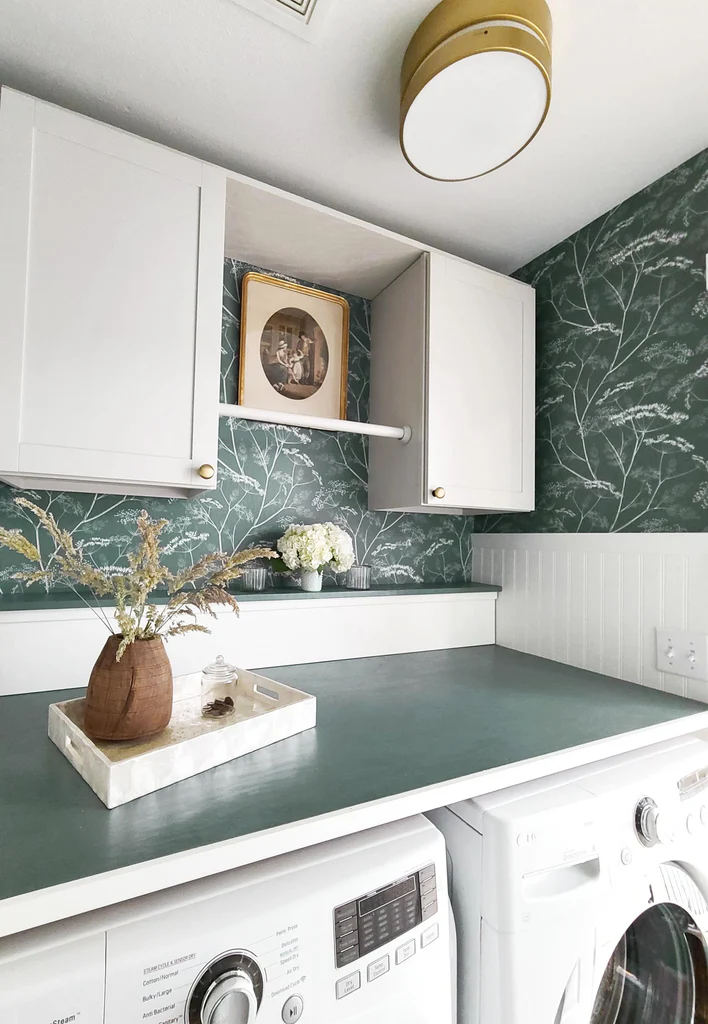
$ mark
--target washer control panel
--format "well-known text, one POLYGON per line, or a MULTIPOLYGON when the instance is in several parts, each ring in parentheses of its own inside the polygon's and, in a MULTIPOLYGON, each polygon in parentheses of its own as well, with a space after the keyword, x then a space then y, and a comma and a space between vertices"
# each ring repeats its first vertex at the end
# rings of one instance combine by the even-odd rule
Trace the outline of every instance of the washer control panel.
POLYGON ((438 910, 435 865, 430 863, 423 869, 339 906, 334 909, 334 935, 336 968, 345 967, 430 918, 438 910))
POLYGON ((698 837, 708 829, 708 801, 704 792, 708 784, 708 768, 701 768, 686 775, 677 781, 676 790, 670 789, 663 793, 659 802, 649 796, 644 796, 636 803, 634 815, 634 828, 638 839, 646 848, 673 842, 685 834, 698 837))

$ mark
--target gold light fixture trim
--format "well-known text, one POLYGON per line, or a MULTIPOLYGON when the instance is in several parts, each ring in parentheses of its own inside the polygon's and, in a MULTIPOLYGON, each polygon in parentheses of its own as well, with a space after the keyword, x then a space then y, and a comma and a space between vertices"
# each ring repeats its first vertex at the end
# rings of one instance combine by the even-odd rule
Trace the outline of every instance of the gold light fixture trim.
MULTIPOLYGON (((547 115, 551 98, 551 56, 552 24, 551 13, 545 0, 444 0, 435 7, 418 28, 409 45, 402 65, 400 136, 401 147, 407 160, 419 173, 437 180, 462 181, 486 174, 511 160, 529 144, 540 129, 547 115), (424 91, 443 75, 461 62, 495 54, 517 55, 539 72, 544 92, 543 101, 537 112, 529 111, 529 133, 514 150, 491 166, 464 175, 431 173, 426 155, 421 161, 420 154, 411 154, 406 148, 406 125, 411 109, 424 91)), ((478 95, 455 96, 455 106, 481 104, 486 97, 478 95)), ((452 103, 446 100, 440 116, 449 116, 452 103)), ((495 125, 496 134, 504 129, 504 125, 495 125)), ((512 62, 515 70, 524 68, 517 62, 512 62)), ((538 90, 539 80, 528 83, 538 90)), ((479 139, 481 147, 486 140, 479 139)))

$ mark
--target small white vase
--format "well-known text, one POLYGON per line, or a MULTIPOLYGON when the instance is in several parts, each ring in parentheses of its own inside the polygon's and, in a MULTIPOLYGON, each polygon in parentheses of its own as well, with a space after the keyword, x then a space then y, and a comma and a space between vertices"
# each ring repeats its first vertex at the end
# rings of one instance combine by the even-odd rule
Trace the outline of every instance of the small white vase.
POLYGON ((323 575, 321 570, 303 569, 300 571, 302 590, 306 592, 318 592, 322 590, 323 575))

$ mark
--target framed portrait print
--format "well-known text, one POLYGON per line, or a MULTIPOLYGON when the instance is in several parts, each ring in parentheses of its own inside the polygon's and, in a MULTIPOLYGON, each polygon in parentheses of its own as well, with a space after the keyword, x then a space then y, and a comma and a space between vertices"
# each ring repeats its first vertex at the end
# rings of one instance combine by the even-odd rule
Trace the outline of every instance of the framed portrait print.
POLYGON ((346 418, 346 396, 349 323, 349 306, 346 300, 332 294, 249 271, 242 280, 239 386, 238 404, 273 411, 301 412, 309 415, 340 419, 346 418))

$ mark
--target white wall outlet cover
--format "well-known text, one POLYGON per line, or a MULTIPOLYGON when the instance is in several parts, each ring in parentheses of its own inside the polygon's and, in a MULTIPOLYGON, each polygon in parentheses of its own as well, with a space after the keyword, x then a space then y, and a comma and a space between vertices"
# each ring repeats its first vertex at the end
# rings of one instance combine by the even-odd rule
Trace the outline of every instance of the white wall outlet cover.
POLYGON ((664 672, 708 681, 708 635, 697 631, 674 630, 662 627, 656 630, 657 670, 664 672))

